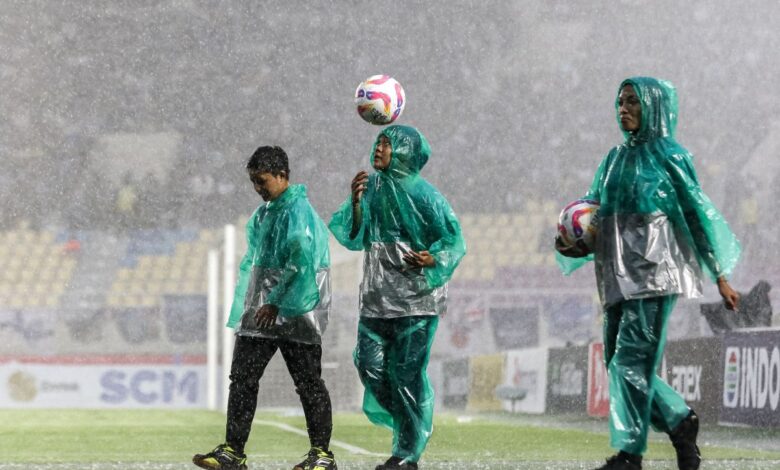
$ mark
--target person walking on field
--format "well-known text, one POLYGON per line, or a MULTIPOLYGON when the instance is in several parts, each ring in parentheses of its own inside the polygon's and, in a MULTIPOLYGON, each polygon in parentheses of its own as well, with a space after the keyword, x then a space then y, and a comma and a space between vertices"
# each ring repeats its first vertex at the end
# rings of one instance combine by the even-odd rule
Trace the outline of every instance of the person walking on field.
POLYGON ((674 139, 678 113, 676 90, 670 82, 649 77, 634 77, 621 82, 616 101, 617 119, 626 141, 612 149, 603 160, 585 197, 599 202, 596 220, 598 231, 593 255, 565 245, 560 238, 556 238, 557 260, 566 275, 594 257, 598 289, 604 313, 604 354, 609 380, 610 408, 609 417, 610 445, 619 451, 598 470, 637 470, 642 468, 642 455, 646 450, 649 425, 668 434, 675 449, 679 470, 697 470, 702 458, 697 444, 698 417, 679 394, 656 375, 666 339, 666 326, 678 296, 697 297, 702 294, 702 278, 714 281, 727 309, 737 309, 739 296, 726 279, 735 266, 741 251, 739 243, 722 216, 700 187, 691 154, 674 139))
POLYGON ((259 147, 247 163, 247 171, 255 190, 265 202, 258 207, 247 223, 246 230, 248 249, 242 260, 230 316, 227 326, 235 328, 236 337, 231 368, 225 443, 218 446, 210 453, 194 455, 193 463, 204 469, 247 470, 244 447, 248 439, 257 404, 259 381, 273 355, 280 350, 302 402, 311 448, 306 457, 294 470, 337 470, 335 459, 329 448, 332 429, 332 414, 330 396, 321 375, 321 338, 327 326, 331 300, 330 285, 328 235, 327 228, 309 202, 304 185, 291 185, 288 157, 280 147, 259 147))
POLYGON ((354 360, 364 387, 363 410, 371 422, 393 429, 392 456, 383 464, 376 466, 376 470, 415 469, 432 433, 433 393, 426 371, 439 315, 446 309, 447 283, 466 251, 459 223, 447 200, 419 174, 430 155, 430 148, 424 136, 414 127, 394 125, 383 129, 376 138, 370 157, 375 173, 359 172, 352 181, 351 195, 333 216, 329 226, 336 239, 349 250, 364 250, 363 280, 360 287, 359 306, 360 316, 354 360))

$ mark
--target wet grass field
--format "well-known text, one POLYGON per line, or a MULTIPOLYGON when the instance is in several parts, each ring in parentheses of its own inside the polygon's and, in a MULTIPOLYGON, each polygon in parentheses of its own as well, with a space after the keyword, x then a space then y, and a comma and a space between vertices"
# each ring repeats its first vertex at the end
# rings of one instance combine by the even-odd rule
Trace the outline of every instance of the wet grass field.
MULTIPOLYGON (((189 462, 193 454, 208 451, 224 439, 224 414, 199 410, 166 411, 98 410, 0 410, 0 469, 181 469, 196 468, 189 462)), ((606 422, 577 417, 520 416, 503 414, 471 416, 459 416, 441 413, 436 419, 433 436, 420 464, 421 469, 589 469, 599 466, 612 451, 607 445, 606 422)), ((705 460, 701 469, 780 469, 780 431, 704 426, 700 434, 700 442, 705 460)), ((291 469, 309 449, 303 417, 290 413, 258 412, 247 448, 249 469, 291 469)), ((390 431, 370 425, 361 414, 336 414, 334 418, 333 449, 341 469, 372 469, 387 458, 391 439, 390 431)), ((653 434, 643 469, 675 469, 674 452, 664 435, 653 434)))

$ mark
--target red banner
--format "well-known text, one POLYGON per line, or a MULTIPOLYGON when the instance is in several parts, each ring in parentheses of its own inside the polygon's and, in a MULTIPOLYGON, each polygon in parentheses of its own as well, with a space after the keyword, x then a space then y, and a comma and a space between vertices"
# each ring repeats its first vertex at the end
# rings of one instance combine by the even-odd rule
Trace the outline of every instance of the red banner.
POLYGON ((587 412, 589 416, 598 417, 607 417, 609 410, 609 383, 606 369, 604 363, 604 356, 603 343, 592 343, 589 345, 588 358, 588 377, 587 400, 587 412))

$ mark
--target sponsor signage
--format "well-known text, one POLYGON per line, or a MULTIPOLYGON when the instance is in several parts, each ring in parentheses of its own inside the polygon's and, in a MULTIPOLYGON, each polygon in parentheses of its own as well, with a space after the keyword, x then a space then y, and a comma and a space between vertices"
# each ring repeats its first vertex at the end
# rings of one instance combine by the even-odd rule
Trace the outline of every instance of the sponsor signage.
POLYGON ((519 348, 529 346, 535 346, 539 344, 539 308, 535 306, 528 307, 518 306, 510 307, 491 307, 489 311, 489 315, 492 327, 495 343, 498 350, 506 350, 519 348))
POLYGON ((500 353, 491 355, 477 356, 470 358, 470 383, 467 407, 468 411, 498 411, 502 410, 502 404, 496 395, 496 388, 502 384, 504 376, 504 354, 500 353))
POLYGON ((586 413, 587 404, 588 346, 557 348, 550 348, 548 354, 546 411, 550 413, 586 413))
POLYGON ((503 388, 510 391, 514 390, 524 392, 524 396, 515 403, 511 400, 503 400, 504 409, 511 412, 534 413, 544 413, 545 409, 546 387, 546 371, 548 350, 544 348, 534 348, 509 351, 507 353, 503 388))
POLYGON ((443 406, 450 408, 461 409, 465 408, 468 400, 469 390, 469 362, 467 358, 445 361, 442 366, 443 382, 443 406))
POLYGON ((609 383, 606 368, 604 364, 604 350, 603 343, 590 343, 588 353, 587 398, 587 415, 595 417, 607 417, 609 410, 609 383))
POLYGON ((203 358, 192 358, 182 361, 178 358, 166 357, 146 358, 102 358, 98 357, 38 358, 0 358, 0 407, 13 408, 196 408, 206 407, 206 369, 203 358))
POLYGON ((727 332, 724 337, 721 356, 721 365, 723 373, 723 382, 719 422, 762 427, 780 427, 780 330, 774 329, 727 332))
POLYGON ((675 341, 667 343, 658 375, 682 396, 686 401, 697 413, 702 422, 717 422, 720 405, 722 374, 720 362, 722 339, 717 337, 709 337, 675 341))

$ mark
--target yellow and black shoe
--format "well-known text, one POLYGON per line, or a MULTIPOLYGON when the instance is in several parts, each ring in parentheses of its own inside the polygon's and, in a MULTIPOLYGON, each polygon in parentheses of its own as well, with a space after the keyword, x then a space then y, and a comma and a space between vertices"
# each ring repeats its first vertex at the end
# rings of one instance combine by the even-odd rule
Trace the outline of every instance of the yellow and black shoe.
POLYGON ((212 451, 206 454, 196 454, 192 459, 194 464, 200 468, 220 470, 247 470, 246 459, 246 455, 238 453, 226 444, 221 444, 212 451))
POLYGON ((293 470, 337 470, 338 468, 333 453, 318 447, 312 447, 308 453, 305 459, 294 467, 293 470))

